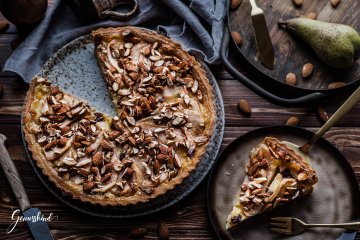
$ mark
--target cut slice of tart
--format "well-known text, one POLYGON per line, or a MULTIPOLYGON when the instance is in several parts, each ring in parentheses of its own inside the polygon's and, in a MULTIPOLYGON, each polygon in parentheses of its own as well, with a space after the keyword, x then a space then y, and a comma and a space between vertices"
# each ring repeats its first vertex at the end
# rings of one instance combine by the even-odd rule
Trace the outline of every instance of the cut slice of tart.
POLYGON ((274 208, 301 196, 306 195, 312 192, 315 184, 318 180, 315 172, 310 163, 305 160, 299 155, 275 138, 271 137, 267 137, 249 153, 250 162, 246 164, 246 175, 244 181, 235 197, 232 210, 227 219, 226 229, 232 228, 241 222, 251 217, 274 208))

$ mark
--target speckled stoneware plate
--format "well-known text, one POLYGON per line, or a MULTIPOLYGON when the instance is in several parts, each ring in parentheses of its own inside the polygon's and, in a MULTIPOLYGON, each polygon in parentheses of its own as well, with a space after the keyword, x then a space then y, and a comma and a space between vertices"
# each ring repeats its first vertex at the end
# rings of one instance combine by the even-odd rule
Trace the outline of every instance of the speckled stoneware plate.
MULTIPOLYGON (((244 180, 245 174, 244 167, 248 160, 249 151, 267 136, 271 136, 300 145, 308 140, 312 133, 304 129, 295 127, 281 126, 277 127, 267 127, 254 130, 240 137, 227 146, 218 159, 209 178, 208 189, 208 207, 210 219, 217 234, 220 239, 259 239, 263 240, 278 239, 307 240, 336 239, 345 231, 341 229, 319 228, 311 229, 299 235, 290 237, 282 236, 270 230, 270 217, 288 216, 297 217, 309 223, 335 223, 348 222, 359 217, 359 205, 360 199, 359 186, 352 168, 340 152, 325 139, 320 139, 312 148, 309 155, 312 160, 312 164, 317 173, 319 180, 313 192, 309 195, 295 200, 268 212, 249 219, 230 231, 225 230, 225 225, 228 213, 232 210, 233 198, 244 180)), ((353 239, 356 234, 352 234, 348 240, 353 239)))
MULTIPOLYGON (((207 151, 197 166, 196 170, 178 186, 155 199, 148 202, 124 207, 105 207, 90 205, 73 199, 69 196, 64 196, 61 190, 55 187, 41 172, 32 159, 31 154, 27 151, 32 166, 41 181, 49 191, 61 201, 73 208, 85 213, 97 216, 118 218, 135 217, 153 213, 159 211, 175 204, 186 196, 199 185, 208 173, 215 161, 221 145, 224 129, 224 107, 220 91, 215 78, 205 64, 202 64, 213 90, 215 97, 214 103, 216 112, 216 126, 208 147, 207 151)), ((114 117, 115 111, 106 86, 94 55, 94 47, 90 35, 85 35, 74 40, 63 47, 48 60, 39 74, 41 76, 48 76, 50 81, 66 91, 86 101, 97 110, 108 114, 114 117)), ((26 143, 24 140, 25 149, 27 149, 26 143)))

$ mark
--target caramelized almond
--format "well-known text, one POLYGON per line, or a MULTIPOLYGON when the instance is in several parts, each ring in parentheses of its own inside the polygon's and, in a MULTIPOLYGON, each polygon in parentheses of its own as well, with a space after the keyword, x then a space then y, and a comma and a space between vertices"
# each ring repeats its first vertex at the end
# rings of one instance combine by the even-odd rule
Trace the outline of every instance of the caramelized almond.
POLYGON ((92 158, 92 161, 95 166, 100 166, 102 164, 103 160, 103 156, 101 152, 96 152, 92 158))

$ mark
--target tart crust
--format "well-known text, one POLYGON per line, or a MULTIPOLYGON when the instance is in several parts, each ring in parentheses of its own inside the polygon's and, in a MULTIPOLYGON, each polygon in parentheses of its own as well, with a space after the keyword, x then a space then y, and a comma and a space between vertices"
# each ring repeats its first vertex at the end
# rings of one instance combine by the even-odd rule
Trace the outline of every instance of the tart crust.
MULTIPOLYGON (((44 150, 44 146, 39 144, 39 135, 34 129, 34 123, 39 121, 39 116, 36 114, 37 108, 34 104, 39 96, 36 90, 36 86, 43 85, 52 86, 41 78, 35 77, 31 84, 26 97, 23 115, 23 127, 25 138, 28 144, 28 149, 31 151, 33 159, 42 171, 44 175, 60 189, 73 198, 85 202, 105 206, 122 206, 135 204, 148 201, 157 197, 172 189, 183 181, 196 167, 197 163, 201 160, 204 155, 214 129, 215 119, 214 105, 213 104, 214 98, 211 87, 199 62, 196 61, 194 57, 190 56, 186 51, 182 50, 180 45, 165 37, 152 32, 132 27, 125 27, 121 28, 99 29, 92 34, 113 34, 128 30, 138 34, 145 40, 152 39, 161 43, 159 44, 168 44, 176 49, 175 55, 191 64, 190 70, 197 81, 202 94, 202 100, 196 104, 201 104, 202 109, 206 109, 206 115, 200 115, 206 120, 200 134, 196 135, 200 130, 191 132, 192 137, 202 136, 207 139, 197 146, 193 153, 185 157, 180 157, 183 163, 181 167, 177 168, 177 175, 170 178, 151 188, 152 188, 150 193, 145 192, 149 189, 139 188, 131 195, 116 195, 109 191, 101 193, 95 191, 96 187, 86 193, 84 185, 88 183, 88 179, 86 179, 80 184, 75 184, 73 180, 65 180, 59 172, 59 167, 54 165, 57 160, 49 160, 44 150)), ((123 120, 121 116, 112 118, 102 114, 106 126, 104 130, 106 137, 113 129, 114 118, 123 120)), ((158 125, 149 122, 149 116, 137 120, 136 124, 142 127, 153 129, 158 125)), ((133 167, 137 176, 143 176, 146 169, 138 170, 138 168, 133 167)), ((88 111, 86 115, 94 115, 95 110, 89 107, 83 100, 82 103, 87 106, 88 111)), ((122 151, 123 144, 119 148, 113 140, 113 145, 116 145, 117 150, 122 151)), ((183 154, 182 150, 174 150, 175 154, 183 154)), ((68 98, 77 99, 74 96, 64 93, 68 98)), ((103 63, 99 61, 102 70, 104 71, 103 63)), ((191 100, 196 102, 196 98, 192 95, 191 100)), ((81 116, 74 121, 76 122, 81 121, 81 116)), ((174 132, 178 131, 180 135, 180 130, 175 127, 174 132)), ((122 165, 124 159, 119 156, 122 165)), ((139 178, 133 181, 139 184, 139 178)), ((168 166, 168 162, 161 166, 168 166)), ((120 173, 116 173, 119 179, 120 173)), ((188 135, 184 134, 183 139, 188 135)), ((154 173, 153 168, 149 169, 154 173)), ((70 137, 70 141, 75 141, 70 137)), ((114 149, 114 154, 118 154, 114 149)), ((58 158, 63 157, 63 153, 58 158)), ((89 164, 93 167, 93 162, 89 164)), ((141 163, 136 163, 137 167, 141 163)), ((124 176, 125 168, 122 173, 124 176)), ((128 129, 135 129, 129 127, 128 129)))

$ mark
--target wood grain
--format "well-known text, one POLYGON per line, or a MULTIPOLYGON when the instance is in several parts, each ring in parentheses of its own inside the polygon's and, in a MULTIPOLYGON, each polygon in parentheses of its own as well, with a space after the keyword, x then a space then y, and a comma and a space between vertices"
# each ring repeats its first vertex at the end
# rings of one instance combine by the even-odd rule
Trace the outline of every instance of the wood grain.
POLYGON ((335 70, 328 67, 321 62, 315 55, 311 48, 298 38, 277 26, 279 21, 287 20, 295 17, 304 16, 312 12, 317 14, 317 19, 330 22, 346 24, 360 31, 360 21, 357 20, 360 13, 360 1, 344 1, 336 8, 331 7, 330 0, 305 1, 301 7, 296 8, 291 0, 258 0, 257 3, 264 11, 267 24, 274 48, 275 54, 275 66, 274 70, 269 70, 262 65, 257 55, 257 49, 250 16, 251 8, 249 1, 242 1, 241 5, 235 11, 231 11, 230 16, 230 30, 239 32, 243 39, 240 49, 243 55, 257 68, 266 74, 283 83, 288 72, 294 72, 297 76, 298 81, 297 86, 301 88, 310 89, 327 89, 328 84, 333 82, 340 81, 348 83, 360 78, 360 63, 358 60, 352 68, 344 70, 335 70), (309 78, 304 80, 301 76, 301 69, 306 62, 311 62, 314 66, 314 74, 309 78))
MULTIPOLYGON (((171 208, 152 215, 140 218, 124 220, 105 219, 89 216, 78 212, 64 205, 49 193, 37 178, 31 167, 22 144, 20 125, 20 120, 23 102, 28 86, 13 74, 5 73, 0 73, 0 82, 4 88, 4 95, 0 99, 0 132, 7 136, 6 146, 20 174, 32 206, 39 207, 45 216, 52 213, 58 216, 58 220, 48 223, 55 239, 67 240, 72 239, 128 239, 127 234, 132 227, 139 226, 145 226, 150 229, 145 239, 158 239, 157 226, 159 221, 163 221, 169 225, 171 239, 217 239, 207 215, 206 198, 207 178, 187 197, 171 208)), ((310 106, 303 108, 286 108, 275 105, 264 100, 246 88, 240 83, 235 80, 220 66, 210 67, 218 81, 224 100, 226 119, 226 124, 224 138, 222 144, 222 150, 232 141, 243 134, 259 127, 270 125, 283 125, 289 116, 299 116, 301 126, 313 131, 317 130, 320 125, 315 113, 316 106, 310 106), (245 117, 238 112, 236 104, 240 98, 248 99, 253 111, 251 118, 245 117)), ((341 151, 352 166, 360 183, 360 163, 359 159, 360 147, 360 106, 357 106, 324 136, 341 151)), ((16 239, 32 239, 25 223, 20 223, 11 235, 5 235, 6 228, 12 223, 11 214, 18 206, 2 170, 0 170, 0 240, 16 239)), ((0 66, 4 64, 5 60, 11 53, 10 42, 17 37, 16 28, 12 25, 5 34, 0 34, 0 66)), ((332 97, 325 102, 321 103, 330 114, 334 112, 347 96, 332 97)), ((356 240, 360 240, 359 235, 356 240)))

